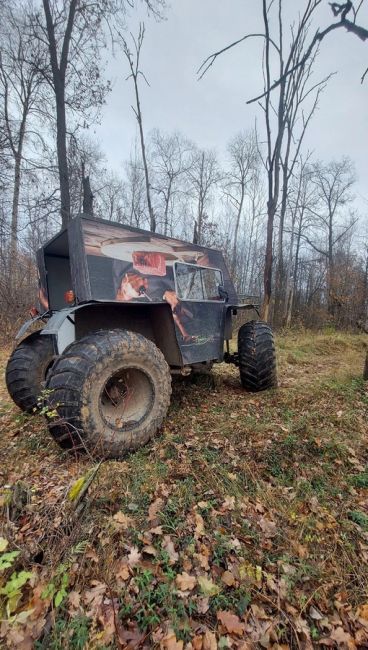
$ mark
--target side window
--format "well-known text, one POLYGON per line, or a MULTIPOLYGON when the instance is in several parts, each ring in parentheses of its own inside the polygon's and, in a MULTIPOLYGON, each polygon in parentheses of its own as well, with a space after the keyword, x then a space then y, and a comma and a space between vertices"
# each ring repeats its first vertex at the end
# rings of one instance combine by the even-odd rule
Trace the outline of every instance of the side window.
POLYGON ((178 262, 175 266, 175 273, 178 298, 182 300, 221 300, 218 289, 218 287, 222 282, 222 274, 220 270, 208 268, 178 262))
POLYGON ((222 285, 222 275, 221 271, 214 269, 207 268, 203 268, 201 271, 204 290, 207 300, 221 300, 218 289, 219 285, 222 285))

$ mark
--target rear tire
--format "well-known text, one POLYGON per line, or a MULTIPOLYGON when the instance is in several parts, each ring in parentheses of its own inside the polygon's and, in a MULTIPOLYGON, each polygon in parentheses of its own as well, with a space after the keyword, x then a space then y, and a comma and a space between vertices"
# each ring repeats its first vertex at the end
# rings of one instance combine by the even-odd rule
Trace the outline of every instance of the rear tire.
POLYGON ((47 373, 53 362, 54 356, 54 349, 51 337, 43 335, 39 332, 35 332, 21 342, 15 349, 11 355, 8 362, 5 375, 7 388, 10 395, 15 404, 24 411, 30 413, 34 412, 38 405, 38 399, 43 388, 47 373))
POLYGON ((253 392, 257 392, 269 389, 277 386, 277 377, 276 356, 273 336, 271 328, 265 323, 261 321, 251 321, 241 326, 238 333, 238 347, 240 376, 242 385, 246 390, 253 392))
POLYGON ((54 439, 65 449, 84 451, 97 458, 119 458, 128 451, 136 449, 147 443, 156 432, 166 415, 171 396, 171 377, 169 368, 161 351, 142 335, 122 330, 105 330, 92 333, 71 344, 55 364, 47 382, 49 409, 57 411, 57 419, 49 416, 49 430, 54 439))

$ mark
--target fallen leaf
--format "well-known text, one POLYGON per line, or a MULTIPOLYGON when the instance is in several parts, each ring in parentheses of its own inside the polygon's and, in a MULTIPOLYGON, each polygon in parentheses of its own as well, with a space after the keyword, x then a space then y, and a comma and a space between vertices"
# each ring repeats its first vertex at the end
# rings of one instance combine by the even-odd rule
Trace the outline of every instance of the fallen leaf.
POLYGON ((157 551, 152 545, 148 545, 143 547, 142 552, 149 555, 155 556, 157 555, 157 551))
POLYGON ((196 553, 195 555, 194 553, 194 558, 196 559, 200 567, 204 569, 205 570, 209 570, 209 565, 208 558, 209 556, 205 554, 200 553, 196 553))
POLYGON ((235 497, 231 496, 227 496, 224 501, 221 507, 221 511, 231 511, 235 509, 235 497))
POLYGON ((182 640, 177 640, 174 632, 170 632, 161 640, 160 644, 160 648, 163 650, 182 650, 184 645, 182 640))
POLYGON ((354 648, 356 647, 353 639, 351 635, 345 632, 343 628, 340 626, 336 628, 335 628, 331 634, 330 633, 330 638, 334 641, 339 644, 344 644, 350 650, 350 648, 354 648))
POLYGON ((203 638, 203 650, 217 650, 217 644, 216 637, 214 633, 207 630, 204 635, 203 638))
POLYGON ((163 534, 163 531, 162 526, 156 526, 158 527, 151 528, 148 532, 159 536, 163 534))
POLYGON ((130 576, 129 568, 128 567, 125 563, 121 563, 116 572, 116 578, 120 579, 124 581, 128 580, 130 576))
POLYGON ((84 603, 92 609, 87 614, 94 616, 97 610, 100 606, 103 600, 104 595, 107 589, 106 585, 98 581, 92 581, 93 587, 90 589, 84 592, 83 597, 84 603))
POLYGON ((164 500, 163 499, 159 497, 149 506, 148 515, 148 521, 154 521, 157 517, 158 513, 162 510, 164 504, 164 500))
POLYGON ((363 618, 364 620, 368 621, 368 603, 365 604, 359 607, 357 613, 359 618, 363 618))
POLYGON ((217 618, 220 622, 224 628, 226 632, 235 634, 240 636, 244 633, 245 629, 245 624, 240 621, 239 617, 232 613, 228 611, 217 611, 217 618))
POLYGON ((127 560, 130 567, 133 567, 137 565, 140 561, 142 556, 137 547, 132 547, 128 556, 128 560, 127 560))
POLYGON ((196 525, 195 532, 195 536, 197 539, 203 535, 205 534, 204 523, 203 517, 198 513, 196 513, 195 516, 195 521, 196 525))
POLYGON ((322 620, 324 617, 318 609, 313 606, 312 605, 309 609, 309 616, 314 620, 322 620))
POLYGON ((230 571, 226 571, 222 574, 221 578, 222 582, 228 586, 233 586, 235 583, 235 579, 233 575, 230 571))
POLYGON ((110 599, 107 603, 103 603, 97 618, 101 625, 103 630, 103 632, 99 640, 101 641, 103 645, 110 645, 115 636, 115 614, 114 607, 110 599))
POLYGON ((192 576, 185 572, 181 573, 183 574, 178 574, 176 577, 176 583, 180 590, 183 591, 189 591, 193 590, 195 586, 197 581, 195 576, 192 576))
POLYGON ((209 609, 209 598, 207 597, 203 598, 199 598, 196 603, 197 607, 197 612, 200 614, 206 614, 209 609))
POLYGON ((169 535, 165 535, 163 539, 162 548, 168 553, 169 557, 169 564, 171 565, 175 564, 178 560, 179 556, 175 549, 174 545, 169 535))
POLYGON ((205 576, 199 576, 198 579, 198 583, 203 594, 210 597, 216 595, 220 592, 220 589, 218 585, 217 585, 210 579, 205 576))
POLYGON ((277 535, 277 527, 275 522, 264 517, 261 517, 258 523, 267 538, 271 538, 277 535))
MULTIPOLYGON (((78 610, 80 606, 80 604, 81 596, 79 592, 75 591, 71 591, 68 596, 68 601, 71 606, 72 611, 73 610, 78 610)), ((70 614, 70 609, 69 612, 70 614)))
POLYGON ((118 525, 118 527, 123 529, 127 529, 132 521, 130 517, 126 515, 121 511, 118 511, 113 517, 114 522, 118 525))

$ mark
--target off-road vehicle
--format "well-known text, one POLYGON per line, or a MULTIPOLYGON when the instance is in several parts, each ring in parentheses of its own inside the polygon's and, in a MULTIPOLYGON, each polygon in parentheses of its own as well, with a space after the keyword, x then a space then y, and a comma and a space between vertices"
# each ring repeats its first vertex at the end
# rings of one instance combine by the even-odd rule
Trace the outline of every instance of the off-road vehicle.
POLYGON ((258 320, 249 320, 239 328, 237 352, 230 352, 233 316, 240 310, 258 311, 255 304, 240 304, 221 252, 139 229, 81 215, 72 220, 68 226, 44 245, 38 252, 39 290, 40 312, 34 309, 32 319, 24 324, 17 336, 21 340, 7 363, 6 378, 8 390, 15 403, 26 412, 36 412, 42 394, 45 401, 50 433, 63 448, 89 451, 93 456, 115 458, 146 443, 155 433, 165 418, 170 402, 172 374, 186 374, 211 367, 213 363, 225 361, 239 366, 242 386, 249 391, 259 391, 276 386, 276 366, 273 336, 268 325, 258 320), (25 336, 37 321, 44 327, 25 336))

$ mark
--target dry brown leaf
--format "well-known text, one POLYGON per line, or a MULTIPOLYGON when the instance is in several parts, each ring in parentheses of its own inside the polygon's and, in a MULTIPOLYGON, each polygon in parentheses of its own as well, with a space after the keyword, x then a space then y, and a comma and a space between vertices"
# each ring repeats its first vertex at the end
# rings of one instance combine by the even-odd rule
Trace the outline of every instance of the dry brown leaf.
POLYGON ((154 502, 153 501, 149 507, 148 514, 148 521, 154 521, 157 517, 158 513, 162 510, 164 504, 164 500, 163 499, 159 497, 154 502))
POLYGON ((196 553, 195 552, 194 557, 197 561, 200 567, 204 569, 205 570, 209 570, 209 567, 208 556, 200 553, 196 553))
POLYGON ((182 640, 177 640, 174 632, 170 632, 161 640, 160 645, 160 649, 163 650, 182 650, 184 645, 182 640))
POLYGON ((203 517, 198 513, 195 513, 195 521, 196 525, 195 532, 195 536, 197 539, 205 534, 204 523, 203 517))
POLYGON ((169 564, 171 565, 175 564, 178 560, 179 556, 175 549, 174 545, 169 535, 165 535, 163 539, 162 548, 168 553, 169 557, 169 564))
POLYGON ((349 650, 357 647, 356 646, 354 640, 350 634, 344 631, 344 629, 340 626, 336 627, 330 635, 330 638, 334 641, 339 645, 341 644, 349 650))
POLYGON ((265 535, 266 538, 271 538, 276 536, 277 532, 277 526, 275 522, 266 518, 262 516, 258 522, 260 527, 265 535))
POLYGON ((358 608, 357 614, 359 618, 363 618, 364 620, 368 621, 368 603, 366 603, 358 608))
POLYGON ((94 615, 96 610, 101 604, 105 593, 108 587, 105 584, 98 581, 92 581, 93 587, 90 589, 85 591, 83 595, 83 599, 86 604, 91 607, 91 614, 94 615))
POLYGON ((209 609, 209 598, 207 597, 198 598, 196 602, 197 608, 197 612, 200 614, 206 614, 209 609))
POLYGON ((181 573, 183 574, 178 574, 176 577, 176 583, 180 590, 183 591, 189 591, 193 590, 195 586, 197 581, 195 576, 192 576, 185 572, 181 573))
POLYGON ((103 630, 102 635, 99 640, 101 641, 103 645, 109 645, 114 638, 115 634, 115 616, 114 607, 111 601, 108 601, 108 603, 103 603, 98 614, 97 618, 100 623, 103 630))
POLYGON ((235 578, 231 572, 229 571, 224 571, 224 572, 221 577, 222 582, 228 586, 233 586, 235 583, 235 578))
POLYGON ((118 629, 118 637, 121 644, 123 648, 128 648, 132 650, 139 647, 146 635, 146 632, 141 632, 136 628, 124 629, 119 626, 118 629))
POLYGON ((157 555, 157 551, 152 545, 148 545, 143 547, 142 552, 147 554, 150 555, 155 556, 157 555))
POLYGON ((75 613, 75 611, 79 609, 80 605, 81 597, 80 593, 76 591, 71 591, 68 596, 68 601, 70 605, 70 609, 68 609, 68 610, 70 614, 75 613))
POLYGON ((121 580, 125 581, 129 579, 130 575, 129 569, 127 565, 125 563, 121 563, 118 568, 116 573, 116 577, 121 580))
POLYGON ((217 618, 220 622, 224 628, 226 633, 233 633, 240 636, 244 633, 245 629, 245 624, 240 621, 239 617, 232 613, 228 611, 223 610, 217 612, 217 618))
POLYGON ((233 496, 227 496, 224 501, 221 507, 221 510, 222 512, 227 511, 231 511, 235 509, 235 497, 233 496))
POLYGON ((217 644, 216 637, 214 633, 208 630, 207 630, 204 635, 203 640, 203 650, 217 650, 217 644))
POLYGON ((125 515, 122 511, 118 511, 113 517, 114 522, 117 527, 125 530, 126 529, 128 528, 132 520, 129 516, 125 515))
POLYGON ((151 528, 148 532, 152 534, 154 534, 159 536, 163 534, 163 531, 162 526, 156 526, 158 527, 151 528))
POLYGON ((130 567, 135 567, 140 561, 142 556, 137 547, 132 547, 128 556, 128 560, 127 560, 130 567))
POLYGON ((201 636, 194 636, 191 641, 193 649, 194 650, 202 650, 203 646, 203 637, 201 636))

